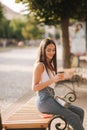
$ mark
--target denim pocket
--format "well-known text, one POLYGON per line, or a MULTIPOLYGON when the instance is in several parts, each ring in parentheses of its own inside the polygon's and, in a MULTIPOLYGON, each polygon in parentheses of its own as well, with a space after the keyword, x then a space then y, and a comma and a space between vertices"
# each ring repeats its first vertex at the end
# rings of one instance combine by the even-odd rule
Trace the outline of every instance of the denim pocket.
POLYGON ((49 87, 48 87, 44 89, 39 91, 37 95, 38 95, 38 98, 40 101, 45 100, 50 97, 54 97, 55 94, 53 89, 49 87))

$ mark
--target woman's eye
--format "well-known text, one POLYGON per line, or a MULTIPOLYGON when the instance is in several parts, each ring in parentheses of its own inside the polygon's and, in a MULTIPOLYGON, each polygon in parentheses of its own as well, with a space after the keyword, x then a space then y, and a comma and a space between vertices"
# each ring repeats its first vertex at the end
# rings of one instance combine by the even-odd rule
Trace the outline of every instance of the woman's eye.
POLYGON ((55 52, 55 48, 54 50, 51 51, 55 52))
POLYGON ((47 49, 48 52, 52 51, 50 50, 52 49, 47 49))

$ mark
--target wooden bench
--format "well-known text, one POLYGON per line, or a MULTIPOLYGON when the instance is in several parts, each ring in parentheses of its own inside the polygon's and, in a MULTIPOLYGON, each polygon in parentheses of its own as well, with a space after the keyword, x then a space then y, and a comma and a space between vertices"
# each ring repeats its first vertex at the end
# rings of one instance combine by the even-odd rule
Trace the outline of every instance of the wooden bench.
MULTIPOLYGON (((49 115, 43 116, 46 115, 41 113, 36 109, 35 102, 35 94, 31 99, 28 93, 26 94, 21 98, 14 103, 6 110, 2 112, 0 118, 1 116, 0 123, 0 130, 2 130, 2 128, 6 129, 7 130, 15 130, 19 129, 26 130, 24 129, 33 130, 44 130, 48 129, 49 130, 51 129, 51 125, 53 120, 57 119, 55 126, 56 127, 58 128, 55 130, 66 130, 64 129, 68 126, 66 120, 62 117, 58 115, 54 116, 53 115, 49 115), (62 123, 63 125, 61 128, 62 123)), ((74 98, 68 98, 73 100, 70 101, 72 102, 76 100, 76 94, 74 88, 74 81, 77 82, 77 87, 78 85, 79 77, 77 76, 73 78, 72 81, 67 81, 72 83, 73 87, 72 91, 68 93, 65 97, 66 98, 68 94, 74 95, 74 98)), ((66 81, 62 82, 62 85, 66 86, 64 82, 66 81)))
MULTIPOLYGON (((33 96, 33 97, 29 99, 29 98, 28 94, 26 97, 26 95, 12 105, 6 110, 3 113, 2 111, 1 117, 2 121, 1 119, 1 124, 0 128, 2 129, 3 128, 7 130, 13 130, 17 129, 15 130, 19 129, 17 130, 21 129, 24 130, 22 129, 26 130, 24 129, 33 130, 46 130, 48 127, 48 130, 50 130, 51 124, 51 123, 55 118, 59 119, 59 118, 63 120, 63 125, 64 125, 62 129, 60 128, 60 130, 64 130, 67 124, 66 123, 66 122, 63 117, 50 115, 50 117, 48 114, 48 117, 44 118, 41 116, 45 116, 37 110, 35 106, 35 96, 33 96), (65 126, 64 124, 65 122, 65 126)), ((60 123, 59 121, 56 126, 59 127, 60 127, 60 123)))

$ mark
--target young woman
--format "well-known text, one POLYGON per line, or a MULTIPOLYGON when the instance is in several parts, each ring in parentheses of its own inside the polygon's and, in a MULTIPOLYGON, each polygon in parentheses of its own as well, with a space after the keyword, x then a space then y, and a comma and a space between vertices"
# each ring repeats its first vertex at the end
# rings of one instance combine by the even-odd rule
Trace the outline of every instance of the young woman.
POLYGON ((57 54, 56 46, 53 40, 49 38, 47 38, 41 41, 39 48, 39 52, 38 55, 37 60, 34 67, 33 76, 32 87, 33 91, 37 92, 37 96, 36 102, 38 110, 43 113, 47 113, 56 115, 60 115, 64 117, 67 121, 73 128, 75 130, 84 130, 82 125, 84 116, 84 111, 80 108, 76 106, 71 105, 67 108, 65 108, 58 103, 54 97, 55 93, 54 94, 54 89, 55 83, 61 80, 64 80, 64 74, 61 74, 57 73, 57 61, 56 52, 57 54))

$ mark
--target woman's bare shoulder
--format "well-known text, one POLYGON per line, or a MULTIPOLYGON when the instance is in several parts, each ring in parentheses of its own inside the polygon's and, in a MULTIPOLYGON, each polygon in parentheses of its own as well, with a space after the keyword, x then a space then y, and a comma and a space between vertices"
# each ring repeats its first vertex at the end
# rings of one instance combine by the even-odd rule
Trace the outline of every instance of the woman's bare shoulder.
POLYGON ((40 62, 36 63, 35 63, 34 67, 35 69, 44 70, 44 64, 40 62))

